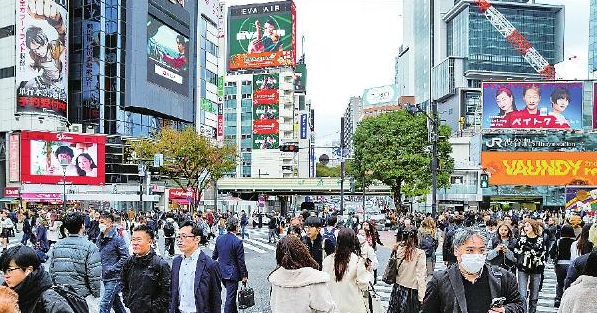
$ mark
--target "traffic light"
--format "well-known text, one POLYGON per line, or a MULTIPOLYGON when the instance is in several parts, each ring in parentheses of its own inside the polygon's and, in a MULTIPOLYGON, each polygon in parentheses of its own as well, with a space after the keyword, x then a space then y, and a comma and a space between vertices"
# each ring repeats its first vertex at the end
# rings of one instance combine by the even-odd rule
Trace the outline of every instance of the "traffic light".
POLYGON ((489 175, 487 174, 481 174, 480 177, 480 187, 483 188, 488 188, 489 186, 489 181, 488 183, 489 175))
POLYGON ((299 150, 299 146, 295 144, 290 144, 286 145, 280 145, 280 151, 285 152, 298 152, 299 150))

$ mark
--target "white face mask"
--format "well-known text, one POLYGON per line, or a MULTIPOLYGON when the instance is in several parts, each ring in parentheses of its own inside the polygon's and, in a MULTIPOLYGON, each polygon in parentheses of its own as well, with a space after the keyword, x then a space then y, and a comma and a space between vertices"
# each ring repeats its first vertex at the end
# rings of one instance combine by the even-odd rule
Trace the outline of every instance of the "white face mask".
POLYGON ((107 226, 104 224, 99 224, 99 228, 100 232, 104 233, 103 232, 107 229, 107 226))
POLYGON ((461 257, 461 264, 463 269, 470 273, 477 273, 481 270, 485 263, 486 258, 486 254, 462 254, 461 257))

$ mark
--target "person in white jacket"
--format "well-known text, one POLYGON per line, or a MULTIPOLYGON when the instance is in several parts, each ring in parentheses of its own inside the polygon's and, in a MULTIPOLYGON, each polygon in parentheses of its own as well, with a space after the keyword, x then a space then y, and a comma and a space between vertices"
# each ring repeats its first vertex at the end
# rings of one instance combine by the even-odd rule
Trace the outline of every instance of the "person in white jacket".
POLYGON ((367 307, 363 292, 368 289, 371 279, 371 269, 370 264, 366 265, 366 261, 362 258, 357 236, 351 228, 342 228, 338 234, 337 239, 336 252, 326 257, 323 262, 323 271, 329 274, 331 278, 330 287, 330 291, 334 300, 338 307, 338 312, 345 313, 367 313, 367 307))
POLYGON ((368 267, 371 274, 371 283, 375 285, 374 272, 378 269, 379 263, 375 250, 369 245, 364 229, 360 229, 357 236, 359 243, 361 251, 361 257, 365 260, 366 268, 369 263, 371 265, 368 267))
POLYGON ((329 290, 328 285, 330 278, 328 274, 318 270, 318 264, 310 255, 308 248, 301 241, 297 236, 286 236, 277 243, 276 254, 277 268, 269 275, 268 280, 272 286, 270 298, 270 305, 272 313, 299 313, 336 312, 336 307, 329 290))

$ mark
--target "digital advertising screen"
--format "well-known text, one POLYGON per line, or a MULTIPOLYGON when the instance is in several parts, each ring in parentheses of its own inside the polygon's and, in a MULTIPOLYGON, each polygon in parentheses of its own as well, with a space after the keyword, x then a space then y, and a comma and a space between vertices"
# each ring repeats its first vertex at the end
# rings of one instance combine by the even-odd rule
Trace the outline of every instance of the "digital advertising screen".
POLYGON ((597 152, 481 152, 481 164, 484 170, 490 174, 489 183, 492 185, 520 185, 543 186, 588 185, 597 185, 597 152))
POLYGON ((21 179, 23 183, 58 183, 62 181, 62 176, 65 175, 67 183, 97 185, 105 183, 105 136, 99 135, 86 135, 70 133, 28 132, 21 132, 21 179), (67 166, 63 169, 61 162, 66 162, 67 166))
POLYGON ((295 54, 296 38, 294 38, 296 30, 295 17, 295 7, 293 1, 284 1, 240 6, 230 6, 228 14, 228 65, 230 70, 287 66, 292 66, 296 65, 295 54))
POLYGON ((566 187, 566 202, 565 209, 573 210, 577 212, 582 211, 597 211, 597 186, 572 186, 570 187, 566 187))
POLYGON ((507 82, 491 82, 482 84, 483 100, 483 128, 488 129, 508 128, 521 129, 582 129, 583 82, 537 82, 521 81, 515 82, 509 81, 507 82))
POLYGON ((305 93, 306 91, 307 77, 307 69, 305 64, 297 64, 296 67, 294 75, 294 91, 300 93, 305 93))
POLYGON ((68 56, 68 0, 46 1, 45 5, 38 5, 39 1, 28 1, 16 0, 17 13, 16 18, 16 68, 15 68, 17 112, 30 113, 44 113, 63 117, 67 117, 68 56))
POLYGON ((270 73, 268 74, 257 74, 253 75, 253 139, 254 149, 277 149, 279 145, 278 141, 279 137, 279 73, 270 73), (269 136, 274 134, 276 137, 269 136))
POLYGON ((180 33, 156 18, 148 14, 147 31, 147 76, 149 81, 168 89, 183 95, 188 96, 189 56, 189 39, 180 33))

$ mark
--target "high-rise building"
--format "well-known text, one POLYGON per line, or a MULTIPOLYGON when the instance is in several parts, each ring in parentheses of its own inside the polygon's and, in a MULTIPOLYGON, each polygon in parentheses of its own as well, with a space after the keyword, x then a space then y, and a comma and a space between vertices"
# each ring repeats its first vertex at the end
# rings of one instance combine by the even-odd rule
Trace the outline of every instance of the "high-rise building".
POLYGON ((590 5, 589 34, 588 65, 589 78, 593 79, 597 79, 597 0, 591 0, 590 5))

